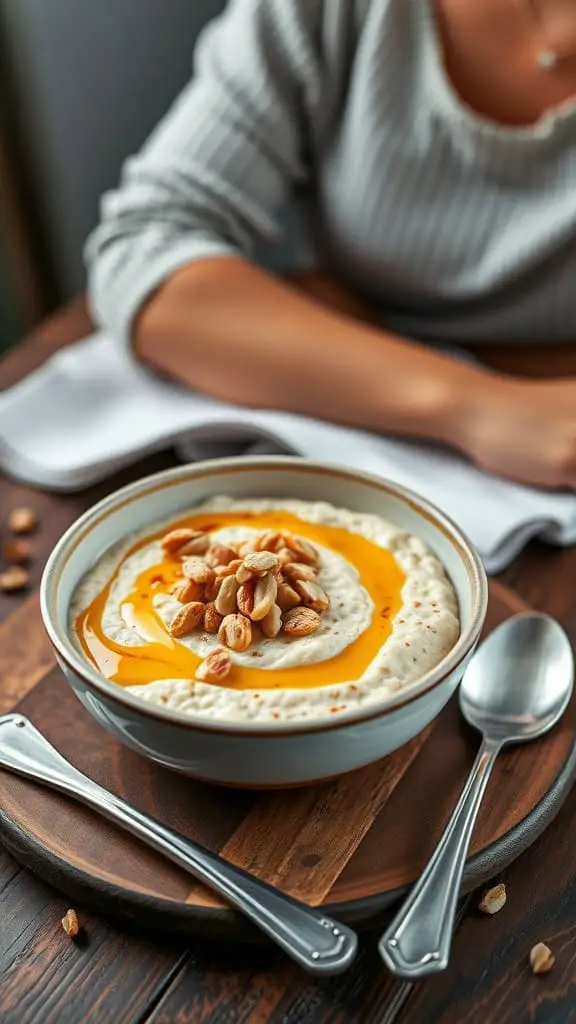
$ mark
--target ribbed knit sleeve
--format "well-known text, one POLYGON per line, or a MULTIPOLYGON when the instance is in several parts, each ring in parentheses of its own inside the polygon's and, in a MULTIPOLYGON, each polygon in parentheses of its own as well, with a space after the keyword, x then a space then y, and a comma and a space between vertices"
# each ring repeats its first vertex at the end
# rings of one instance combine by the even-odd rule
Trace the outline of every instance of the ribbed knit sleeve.
POLYGON ((195 75, 139 154, 126 162, 119 188, 103 197, 101 223, 88 241, 86 252, 92 308, 98 323, 128 341, 133 318, 145 300, 172 272, 196 260, 232 254, 250 254, 256 240, 273 240, 278 234, 277 214, 293 187, 306 182, 309 170, 305 154, 307 124, 320 101, 322 85, 319 47, 322 0, 233 0, 223 15, 206 29, 197 47, 195 75))

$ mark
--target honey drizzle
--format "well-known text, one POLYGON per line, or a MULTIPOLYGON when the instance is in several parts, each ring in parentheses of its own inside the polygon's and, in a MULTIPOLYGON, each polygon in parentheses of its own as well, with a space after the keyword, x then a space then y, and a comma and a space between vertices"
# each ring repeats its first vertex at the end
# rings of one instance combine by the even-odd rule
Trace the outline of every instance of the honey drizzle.
MULTIPOLYGON (((211 513, 187 517, 172 528, 186 527, 211 533, 225 527, 243 525, 262 530, 282 530, 301 535, 340 554, 356 567, 363 585, 372 598, 375 607, 371 625, 356 640, 335 657, 319 663, 280 670, 273 670, 237 664, 225 684, 228 688, 257 690, 285 688, 304 689, 353 681, 360 678, 390 634, 392 621, 402 605, 401 592, 405 578, 392 554, 360 535, 339 527, 310 523, 282 510, 260 513, 245 512, 211 513)), ((135 628, 146 641, 143 645, 131 647, 118 644, 105 636, 102 626, 103 614, 118 568, 107 585, 76 621, 76 631, 85 655, 106 678, 122 686, 143 685, 161 679, 193 679, 201 658, 170 636, 153 606, 155 593, 168 593, 182 574, 180 560, 166 556, 161 563, 142 572, 135 582, 133 590, 122 606, 121 613, 127 625, 135 628)), ((165 531, 160 531, 134 545, 125 558, 164 535, 165 531)), ((259 651, 255 643, 253 654, 256 663, 259 651)), ((331 594, 332 601, 338 602, 338 594, 331 594)), ((286 638, 285 642, 291 644, 299 641, 286 638)))

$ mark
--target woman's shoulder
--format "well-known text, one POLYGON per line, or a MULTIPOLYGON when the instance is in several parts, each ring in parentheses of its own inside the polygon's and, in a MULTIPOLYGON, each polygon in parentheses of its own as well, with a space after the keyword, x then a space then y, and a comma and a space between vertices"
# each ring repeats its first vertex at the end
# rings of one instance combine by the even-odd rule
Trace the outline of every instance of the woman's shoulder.
POLYGON ((376 6, 380 10, 398 4, 398 0, 231 0, 216 22, 227 21, 257 20, 275 27, 277 31, 284 39, 304 34, 315 37, 319 41, 337 41, 346 35, 352 42, 355 32, 360 30, 372 7, 376 6))
POLYGON ((298 54, 307 59, 312 52, 319 58, 327 74, 334 66, 338 67, 343 54, 353 55, 360 35, 373 10, 381 19, 397 11, 399 19, 403 17, 402 7, 409 0, 230 0, 222 13, 205 30, 205 37, 232 37, 237 45, 239 39, 256 34, 262 47, 277 49, 289 56, 298 65, 298 54))
POLYGON ((238 14, 248 18, 255 17, 272 26, 277 43, 297 54, 299 46, 306 50, 314 49, 328 75, 332 69, 344 71, 340 66, 345 54, 349 60, 353 55, 364 26, 375 7, 382 19, 386 15, 394 15, 395 8, 402 17, 401 6, 408 0, 232 0, 231 8, 235 8, 238 14))
POLYGON ((196 53, 198 67, 216 46, 218 52, 241 49, 247 56, 256 47, 263 57, 269 60, 271 66, 283 67, 298 78, 311 76, 324 79, 324 84, 346 74, 346 65, 353 57, 363 25, 373 6, 387 7, 399 0, 229 0, 221 14, 207 25, 201 38, 196 53))
POLYGON ((342 63, 353 59, 357 44, 373 13, 381 24, 390 26, 405 20, 407 0, 236 0, 237 4, 258 7, 275 22, 279 36, 285 41, 296 45, 305 44, 313 47, 322 63, 324 71, 328 74, 333 70, 345 72, 342 63))

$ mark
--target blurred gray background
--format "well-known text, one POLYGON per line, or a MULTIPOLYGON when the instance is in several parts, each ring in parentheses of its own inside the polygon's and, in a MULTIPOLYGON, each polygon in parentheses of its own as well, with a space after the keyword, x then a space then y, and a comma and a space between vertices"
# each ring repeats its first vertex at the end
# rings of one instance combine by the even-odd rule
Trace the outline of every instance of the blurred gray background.
POLYGON ((0 22, 12 89, 17 106, 23 151, 59 300, 81 291, 84 283, 82 252, 83 242, 96 221, 100 193, 116 183, 123 158, 137 149, 190 75, 194 43, 202 25, 222 10, 226 0, 0 0, 0 22))

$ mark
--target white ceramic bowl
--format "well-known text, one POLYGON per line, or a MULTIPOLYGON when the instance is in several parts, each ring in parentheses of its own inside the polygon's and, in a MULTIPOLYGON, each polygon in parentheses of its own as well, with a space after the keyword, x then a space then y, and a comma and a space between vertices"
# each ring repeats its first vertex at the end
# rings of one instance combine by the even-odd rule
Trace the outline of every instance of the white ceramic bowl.
POLYGON ((48 561, 41 584, 41 604, 44 623, 64 674, 80 701, 99 723, 132 748, 166 766, 198 778, 234 786, 277 787, 327 779, 374 762, 409 741, 437 716, 456 688, 479 639, 487 608, 487 580, 478 554, 454 524, 424 500, 398 486, 369 475, 306 460, 286 458, 234 458, 179 467, 142 480, 108 497, 80 518, 63 536, 48 561), (67 631, 69 605, 77 583, 109 547, 130 532, 191 509, 196 504, 219 493, 236 498, 248 496, 285 497, 325 501, 354 510, 378 514, 423 539, 443 562, 455 588, 460 605, 461 633, 458 642, 442 662, 403 692, 362 709, 342 713, 337 722, 241 723, 212 722, 150 705, 100 676, 73 645, 67 631))

